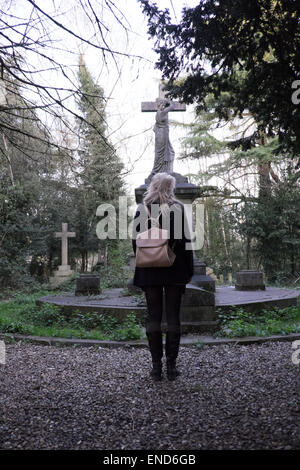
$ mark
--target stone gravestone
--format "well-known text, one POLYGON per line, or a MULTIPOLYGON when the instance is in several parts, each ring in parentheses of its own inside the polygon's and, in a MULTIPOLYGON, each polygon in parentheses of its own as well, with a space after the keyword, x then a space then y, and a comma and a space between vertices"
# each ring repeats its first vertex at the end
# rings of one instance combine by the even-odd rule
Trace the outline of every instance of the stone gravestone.
POLYGON ((50 283, 51 287, 56 287, 67 280, 72 276, 73 272, 68 264, 68 238, 72 238, 76 236, 76 232, 68 232, 68 223, 62 223, 62 232, 56 232, 55 235, 56 238, 61 238, 61 264, 62 265, 58 266, 58 271, 54 271, 54 276, 50 278, 50 283))
POLYGON ((77 280, 76 288, 75 293, 76 296, 83 295, 97 295, 101 293, 100 284, 100 276, 99 274, 91 273, 83 273, 85 274, 80 274, 77 280))
POLYGON ((245 291, 254 290, 265 290, 265 287, 263 277, 263 273, 259 271, 255 270, 243 270, 236 273, 236 280, 235 289, 238 290, 247 290, 245 291))

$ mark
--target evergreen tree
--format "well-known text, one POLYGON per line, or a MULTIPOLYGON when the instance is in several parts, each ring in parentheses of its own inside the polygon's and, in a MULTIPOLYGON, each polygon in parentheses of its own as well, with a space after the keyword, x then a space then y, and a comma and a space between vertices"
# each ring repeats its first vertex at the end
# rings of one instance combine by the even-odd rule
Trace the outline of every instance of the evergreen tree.
POLYGON ((123 184, 121 176, 123 165, 112 146, 106 137, 107 129, 104 91, 94 80, 86 66, 82 54, 80 59, 78 76, 80 95, 78 106, 84 119, 78 123, 79 142, 78 177, 79 186, 78 211, 78 220, 76 230, 79 243, 78 249, 81 257, 81 270, 85 271, 87 267, 88 252, 106 249, 117 244, 117 240, 106 240, 101 242, 96 236, 96 208, 103 203, 111 203, 117 210, 118 196, 124 194, 123 184))
POLYGON ((31 258, 45 252, 46 248, 44 228, 39 217, 38 205, 42 195, 43 178, 52 171, 51 164, 51 152, 45 143, 47 136, 47 131, 34 111, 25 107, 18 80, 10 80, 10 88, 6 90, 6 112, 2 118, 3 122, 9 118, 9 129, 4 126, 0 130, 0 250, 0 284, 5 285, 22 283, 22 279, 28 279, 28 266, 31 258))
POLYGON ((221 142, 213 137, 213 133, 218 125, 222 125, 215 110, 221 104, 210 94, 206 99, 207 111, 199 114, 185 143, 183 158, 187 158, 206 161, 206 168, 199 177, 206 185, 212 176, 223 182, 222 191, 224 195, 223 204, 206 200, 205 206, 206 216, 206 237, 203 254, 207 258, 210 265, 218 272, 221 265, 226 272, 227 266, 232 264, 234 271, 238 268, 262 268, 270 280, 274 279, 279 272, 285 272, 295 276, 299 265, 299 257, 296 249, 299 245, 299 217, 295 212, 299 206, 299 172, 291 154, 282 151, 278 153, 279 143, 277 137, 267 136, 267 130, 258 127, 251 113, 247 112, 243 119, 237 122, 233 117, 229 92, 219 95, 222 102, 222 109, 226 110, 236 135, 235 139, 221 142), (239 203, 232 202, 232 198, 240 199, 239 203))
MULTIPOLYGON (((300 3, 293 0, 253 0, 249 3, 242 0, 200 0, 194 8, 184 7, 181 21, 176 24, 172 21, 169 9, 161 10, 156 4, 147 0, 139 0, 148 19, 149 33, 155 40, 155 50, 160 55, 156 65, 163 73, 163 77, 170 80, 171 96, 179 97, 186 103, 196 102, 199 111, 205 110, 205 99, 208 93, 213 93, 217 100, 222 93, 229 93, 230 105, 235 115, 240 116, 243 111, 249 110, 259 126, 279 136, 281 143, 295 155, 300 155, 300 137, 299 126, 300 108, 292 100, 293 86, 299 78, 300 50, 300 27, 299 23, 300 3), (186 75, 185 80, 174 86, 174 82, 182 74, 186 75), (240 80, 234 75, 238 69, 246 76, 240 80)), ((217 112, 221 119, 226 119, 228 106, 220 102, 217 112)))

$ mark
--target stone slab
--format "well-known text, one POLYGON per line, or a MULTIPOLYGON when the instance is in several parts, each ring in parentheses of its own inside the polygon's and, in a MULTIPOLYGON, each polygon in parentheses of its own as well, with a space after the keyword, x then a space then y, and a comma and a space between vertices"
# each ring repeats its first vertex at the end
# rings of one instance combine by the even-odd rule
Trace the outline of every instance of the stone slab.
MULTIPOLYGON (((281 302, 292 301, 292 305, 296 305, 298 296, 300 298, 300 289, 287 289, 271 287, 266 287, 266 291, 236 291, 232 285, 228 287, 216 287, 215 299, 216 307, 230 306, 249 305, 258 303, 281 302)), ((50 302, 59 305, 67 305, 78 306, 86 304, 96 307, 111 307, 132 308, 132 307, 144 309, 147 307, 144 301, 142 306, 141 301, 137 297, 130 295, 122 295, 123 288, 106 289, 98 300, 84 296, 76 297, 71 293, 67 293, 63 295, 51 295, 40 298, 39 301, 44 302, 50 302)))
POLYGON ((264 290, 246 291, 239 291, 235 290, 234 286, 230 286, 226 287, 220 287, 216 288, 216 307, 222 307, 223 310, 229 309, 233 306, 243 307, 249 311, 255 313, 263 310, 264 309, 269 309, 274 307, 283 308, 295 305, 297 305, 297 300, 300 296, 300 290, 294 289, 289 289, 272 287, 268 287, 264 290))

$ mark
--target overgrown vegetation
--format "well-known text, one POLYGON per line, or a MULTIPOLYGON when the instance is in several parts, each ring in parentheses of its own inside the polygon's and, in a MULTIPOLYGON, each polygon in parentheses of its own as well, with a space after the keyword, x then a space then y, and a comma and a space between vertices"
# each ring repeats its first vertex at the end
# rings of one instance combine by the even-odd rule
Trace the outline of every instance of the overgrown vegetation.
POLYGON ((220 324, 220 330, 215 333, 216 336, 234 338, 232 337, 255 336, 284 335, 292 333, 300 333, 300 305, 281 309, 277 308, 270 310, 262 310, 259 315, 246 311, 242 308, 233 306, 229 311, 223 312, 219 309, 218 316, 220 324))
MULTIPOLYGON (((144 328, 133 312, 129 313, 123 321, 119 321, 113 316, 96 312, 80 312, 80 310, 74 310, 71 315, 63 315, 59 307, 51 304, 36 305, 36 299, 44 295, 54 293, 50 291, 40 291, 33 294, 23 294, 17 293, 11 301, 0 302, 0 332, 4 333, 72 338, 79 338, 122 341, 146 338, 144 328)), ((242 308, 234 306, 229 310, 217 309, 220 328, 214 336, 229 338, 251 336, 283 335, 300 332, 300 305, 281 309, 263 310, 258 314, 252 313, 242 308)))
POLYGON ((133 312, 129 313, 123 321, 119 321, 112 316, 95 312, 83 313, 78 310, 74 311, 71 316, 67 316, 63 315, 60 308, 52 304, 44 304, 38 307, 35 302, 37 298, 47 293, 44 291, 37 294, 27 295, 17 295, 12 301, 0 303, 0 332, 5 333, 14 333, 30 335, 62 337, 71 338, 82 338, 104 340, 115 340, 120 341, 138 339, 144 337, 144 333, 143 328, 133 312))

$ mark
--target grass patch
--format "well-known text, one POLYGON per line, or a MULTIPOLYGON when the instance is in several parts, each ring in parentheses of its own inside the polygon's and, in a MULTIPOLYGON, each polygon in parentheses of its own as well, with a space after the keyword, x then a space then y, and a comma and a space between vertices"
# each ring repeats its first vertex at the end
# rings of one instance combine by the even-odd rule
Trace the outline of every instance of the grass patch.
POLYGON ((116 340, 120 341, 125 340, 139 339, 145 337, 144 330, 133 312, 129 313, 124 321, 121 322, 112 316, 96 312, 84 313, 75 310, 67 319, 61 312, 60 307, 52 304, 44 304, 38 307, 35 302, 37 298, 47 294, 54 293, 47 291, 39 291, 41 292, 28 295, 24 294, 18 294, 10 301, 0 303, 0 332, 5 333, 15 333, 28 335, 73 338, 79 338, 105 340, 116 340))
POLYGON ((231 310, 223 313, 221 309, 217 309, 218 316, 220 324, 220 330, 215 333, 215 336, 220 337, 226 337, 231 338, 235 337, 254 336, 286 335, 293 333, 300 333, 300 305, 289 307, 283 309, 275 308, 271 310, 264 310, 258 315, 244 310, 244 309, 233 306, 231 310))

